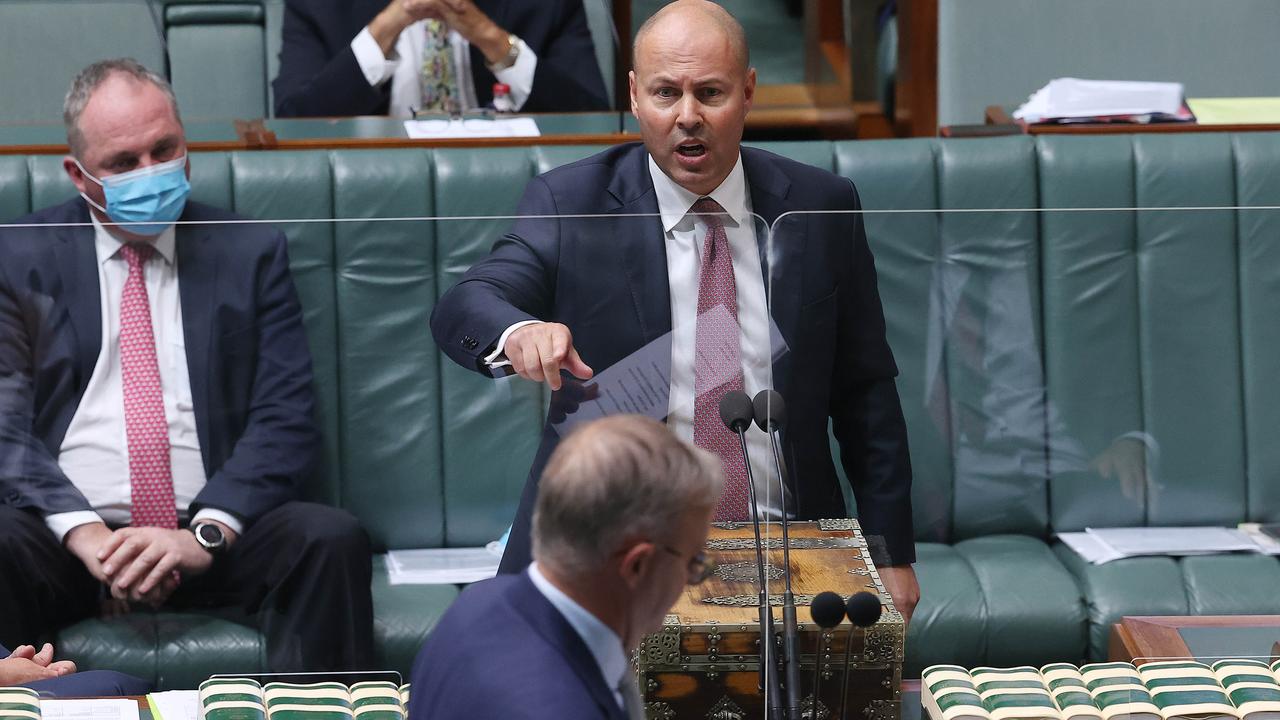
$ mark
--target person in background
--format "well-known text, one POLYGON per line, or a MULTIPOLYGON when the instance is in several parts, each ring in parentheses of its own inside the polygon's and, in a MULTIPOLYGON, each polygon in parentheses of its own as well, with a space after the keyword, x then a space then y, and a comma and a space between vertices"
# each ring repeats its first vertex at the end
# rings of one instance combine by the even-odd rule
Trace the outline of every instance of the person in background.
POLYGON ((491 106, 495 83, 507 84, 513 111, 525 112, 607 111, 609 104, 581 0, 391 0, 286 0, 279 74, 273 82, 277 117, 385 115, 410 118, 414 111, 455 112, 491 106))
POLYGON ((264 632, 271 670, 369 669, 372 664, 371 552, 367 535, 350 513, 298 499, 317 458, 320 438, 314 422, 311 360, 282 232, 234 215, 187 199, 190 189, 187 147, 176 101, 166 81, 131 59, 95 62, 75 77, 63 108, 70 151, 62 165, 79 196, 31 215, 0 231, 0 588, 0 642, 15 645, 98 613, 127 611, 130 603, 181 609, 214 608, 264 632))
POLYGON ((724 482, 717 458, 676 438, 661 423, 639 416, 620 414, 583 425, 562 442, 546 467, 533 523, 533 563, 520 574, 501 576, 469 586, 445 613, 421 649, 413 668, 409 720, 461 720, 518 717, 633 720, 645 717, 629 659, 645 635, 656 631, 687 584, 700 584, 712 569, 703 551, 709 527, 724 482))

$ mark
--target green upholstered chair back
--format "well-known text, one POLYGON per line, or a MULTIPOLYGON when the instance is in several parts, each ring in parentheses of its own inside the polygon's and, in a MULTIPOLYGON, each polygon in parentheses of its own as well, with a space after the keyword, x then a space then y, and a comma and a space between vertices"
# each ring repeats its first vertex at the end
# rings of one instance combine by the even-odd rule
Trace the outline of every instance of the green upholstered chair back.
MULTIPOLYGON (((1037 213, 1034 208, 1276 205, 1280 190, 1280 134, 1206 134, 769 144, 768 148, 854 179, 868 211, 867 218, 911 442, 917 538, 947 542, 1000 533, 1033 535, 1100 525, 1232 523, 1247 519, 1280 521, 1280 451, 1271 440, 1280 422, 1280 330, 1273 318, 1280 301, 1280 215, 1273 211, 1037 213), (1135 432, 1155 440, 1159 470, 1144 496, 1127 499, 1116 484, 1061 456, 1070 444, 1092 456, 1135 432), (941 306, 979 311, 979 330, 998 338, 1015 371, 983 372, 939 319, 941 306), (969 413, 997 391, 1028 399, 1016 432, 1000 441, 962 437, 969 413), (992 471, 983 459, 1016 458, 1015 470, 992 471), (1002 311, 980 315, 998 297, 1013 298, 1002 311)), ((279 224, 287 236, 316 369, 319 421, 325 436, 324 461, 307 494, 354 510, 384 548, 477 545, 497 537, 510 521, 532 456, 547 398, 542 388, 516 379, 489 381, 442 358, 429 336, 428 321, 435 299, 484 253, 511 221, 484 217, 511 213, 531 176, 594 151, 583 146, 535 148, 208 153, 193 155, 194 198, 279 224)), ((56 156, 0 156, 0 217, 6 220, 73 195, 56 156)))
POLYGON ((266 34, 266 9, 263 2, 204 2, 198 3, 169 4, 163 9, 169 52, 169 75, 185 119, 259 118, 267 116, 268 100, 267 88, 268 54, 266 34))

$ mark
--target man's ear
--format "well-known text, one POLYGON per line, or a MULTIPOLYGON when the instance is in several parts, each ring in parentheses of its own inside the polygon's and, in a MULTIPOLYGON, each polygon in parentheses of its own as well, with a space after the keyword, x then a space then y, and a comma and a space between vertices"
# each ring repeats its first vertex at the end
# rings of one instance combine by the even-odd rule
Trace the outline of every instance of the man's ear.
POLYGON ((73 156, 68 155, 63 158, 62 164, 64 171, 80 193, 86 193, 85 185, 88 181, 73 156))
POLYGON ((638 90, 637 85, 637 79, 635 71, 631 69, 628 73, 631 111, 633 115, 638 115, 638 109, 637 94, 638 90))
POLYGON ((630 590, 635 591, 650 573, 651 566, 655 559, 656 546, 652 543, 647 541, 634 543, 621 554, 619 562, 619 575, 630 590))
POLYGON ((744 89, 744 95, 746 110, 749 111, 753 103, 757 80, 757 74, 755 68, 749 68, 746 78, 744 89))

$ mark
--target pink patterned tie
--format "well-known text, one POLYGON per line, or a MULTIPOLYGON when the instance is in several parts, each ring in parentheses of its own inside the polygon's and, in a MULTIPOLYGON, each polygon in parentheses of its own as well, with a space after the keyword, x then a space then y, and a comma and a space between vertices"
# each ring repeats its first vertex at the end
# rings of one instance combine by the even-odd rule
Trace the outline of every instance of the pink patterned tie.
POLYGON ((749 497, 746 470, 737 436, 726 428, 719 415, 719 402, 725 393, 743 390, 744 383, 742 370, 737 296, 731 255, 723 223, 724 209, 714 199, 703 197, 692 206, 691 212, 701 215, 707 226, 700 265, 695 350, 695 369, 694 443, 719 455, 726 477, 726 485, 715 515, 716 521, 742 521, 749 517, 749 497))
POLYGON ((148 295, 144 280, 144 265, 155 253, 155 247, 142 243, 129 243, 120 250, 128 264, 129 272, 122 294, 119 338, 129 469, 132 486, 132 510, 131 525, 177 529, 177 516, 170 460, 170 447, 148 295))

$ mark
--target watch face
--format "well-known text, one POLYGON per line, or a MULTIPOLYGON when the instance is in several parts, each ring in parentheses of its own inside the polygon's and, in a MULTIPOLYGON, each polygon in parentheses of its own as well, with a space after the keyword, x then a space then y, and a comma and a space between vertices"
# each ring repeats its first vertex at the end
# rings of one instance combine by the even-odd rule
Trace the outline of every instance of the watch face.
POLYGON ((202 524, 197 527, 197 534, 200 540, 207 546, 220 546, 224 541, 224 536, 220 528, 212 524, 202 524))

